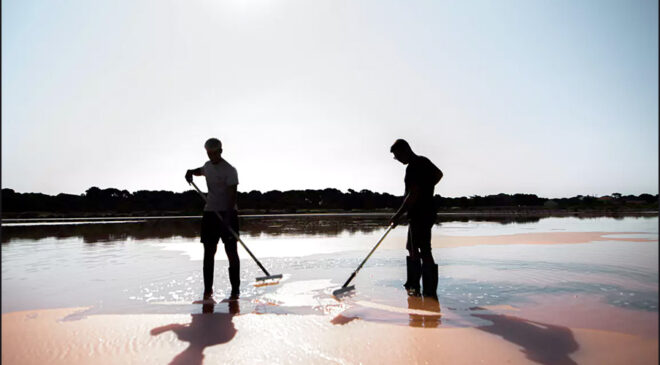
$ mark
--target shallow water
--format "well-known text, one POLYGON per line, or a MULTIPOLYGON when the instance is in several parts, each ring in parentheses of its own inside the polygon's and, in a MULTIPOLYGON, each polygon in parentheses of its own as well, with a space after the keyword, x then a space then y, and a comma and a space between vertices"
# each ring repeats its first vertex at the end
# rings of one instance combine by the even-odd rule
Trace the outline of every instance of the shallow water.
MULTIPOLYGON (((608 329, 651 336, 657 331, 658 295, 658 217, 600 218, 555 218, 490 221, 486 218, 444 217, 433 229, 433 253, 439 265, 439 302, 407 297, 402 287, 405 277, 405 253, 406 225, 393 230, 353 282, 357 289, 355 296, 338 303, 329 293, 341 286, 386 229, 387 217, 376 215, 348 216, 316 216, 254 216, 241 218, 242 239, 272 274, 282 273, 286 276, 279 285, 257 287, 250 285, 261 272, 241 248, 241 313, 308 314, 326 314, 340 325, 356 319, 416 327, 479 326, 490 323, 487 316, 494 307, 514 314, 569 326, 608 329), (568 234, 602 232, 588 239, 567 240, 568 234), (534 242, 540 238, 559 237, 551 245, 534 242)), ((91 314, 198 313, 204 309, 194 303, 202 294, 201 260, 203 251, 199 241, 199 218, 182 217, 169 219, 81 220, 4 223, 2 229, 2 313, 45 308, 91 307, 66 320, 74 320, 91 314)), ((229 287, 224 253, 220 248, 216 256, 215 295, 218 301, 226 296, 229 287)), ((217 303, 215 311, 227 312, 226 303, 217 303)))

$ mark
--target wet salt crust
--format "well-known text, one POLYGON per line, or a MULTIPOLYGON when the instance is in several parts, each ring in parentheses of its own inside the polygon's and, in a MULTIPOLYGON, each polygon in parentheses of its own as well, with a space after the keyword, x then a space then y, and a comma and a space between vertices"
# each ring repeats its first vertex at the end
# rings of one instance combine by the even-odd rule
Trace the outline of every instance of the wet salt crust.
POLYGON ((658 266, 657 218, 592 219, 554 218, 549 222, 515 223, 448 221, 434 227, 433 253, 439 264, 439 301, 406 297, 402 285, 405 278, 405 226, 395 229, 355 279, 356 295, 338 303, 330 294, 351 274, 384 230, 381 219, 314 217, 242 219, 243 239, 271 272, 286 273, 280 285, 258 287, 249 284, 262 273, 245 253, 242 257, 242 296, 236 307, 223 300, 229 285, 221 249, 216 257, 215 305, 192 304, 201 297, 202 286, 198 221, 194 218, 123 223, 2 227, 2 361, 8 363, 200 363, 337 363, 428 362, 475 363, 657 363, 658 266))

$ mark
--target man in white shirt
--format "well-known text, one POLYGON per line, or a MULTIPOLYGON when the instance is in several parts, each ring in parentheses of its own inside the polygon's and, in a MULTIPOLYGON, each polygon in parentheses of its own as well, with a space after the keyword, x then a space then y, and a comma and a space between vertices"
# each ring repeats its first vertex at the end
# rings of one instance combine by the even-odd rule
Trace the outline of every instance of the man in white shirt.
POLYGON ((239 295, 240 279, 240 263, 237 250, 237 241, 226 226, 228 226, 238 234, 239 230, 237 207, 237 193, 238 177, 236 169, 222 157, 222 145, 219 139, 209 138, 204 145, 209 159, 202 167, 186 171, 185 177, 188 182, 192 181, 193 175, 206 177, 208 193, 201 226, 201 241, 204 246, 203 274, 204 280, 204 298, 207 299, 211 297, 214 274, 214 258, 219 240, 222 239, 229 262, 229 277, 232 289, 230 298, 237 299, 239 295), (219 213, 223 217, 221 222, 215 212, 219 213))

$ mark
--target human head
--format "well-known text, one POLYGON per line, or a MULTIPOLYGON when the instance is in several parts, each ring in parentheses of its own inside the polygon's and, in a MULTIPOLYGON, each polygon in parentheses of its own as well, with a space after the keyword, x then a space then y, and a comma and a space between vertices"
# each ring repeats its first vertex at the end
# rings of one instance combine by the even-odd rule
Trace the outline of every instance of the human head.
POLYGON ((394 158, 404 164, 408 164, 414 155, 414 154, 409 144, 405 140, 401 139, 397 139, 391 147, 390 150, 394 155, 394 158))
POLYGON ((216 162, 220 160, 221 155, 222 151, 222 144, 220 140, 216 138, 210 138, 205 142, 204 146, 207 152, 207 154, 212 162, 216 162))

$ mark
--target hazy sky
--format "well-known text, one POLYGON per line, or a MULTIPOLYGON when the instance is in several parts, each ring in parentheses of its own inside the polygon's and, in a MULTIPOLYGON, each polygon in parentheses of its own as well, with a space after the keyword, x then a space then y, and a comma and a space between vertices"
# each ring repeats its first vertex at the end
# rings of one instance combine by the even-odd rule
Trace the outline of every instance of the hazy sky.
POLYGON ((335 188, 379 191, 402 195, 404 166, 392 159, 388 149, 396 138, 406 138, 417 153, 428 157, 446 174, 435 192, 450 197, 501 193, 532 193, 547 197, 583 195, 658 193, 658 1, 555 0, 483 1, 286 1, 264 0, 203 1, 100 1, 2 0, 2 187, 27 192, 80 194, 90 187, 181 191, 189 189, 184 179, 185 169, 201 166, 207 159, 202 143, 212 135, 222 140, 226 159, 238 169, 241 191, 335 188))

